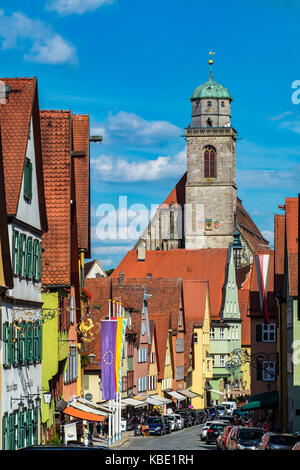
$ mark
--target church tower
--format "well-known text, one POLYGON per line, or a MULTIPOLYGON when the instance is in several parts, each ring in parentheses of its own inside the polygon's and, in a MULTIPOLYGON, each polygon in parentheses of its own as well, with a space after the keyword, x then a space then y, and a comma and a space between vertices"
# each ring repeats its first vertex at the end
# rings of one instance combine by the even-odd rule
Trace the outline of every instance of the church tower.
POLYGON ((214 248, 228 248, 229 244, 233 242, 233 236, 235 228, 236 195, 235 148, 237 133, 231 126, 231 105, 232 99, 228 90, 213 79, 212 70, 212 52, 209 62, 210 68, 210 75, 208 81, 196 88, 191 98, 192 106, 192 125, 186 128, 187 156, 187 175, 185 199, 185 249, 214 248))

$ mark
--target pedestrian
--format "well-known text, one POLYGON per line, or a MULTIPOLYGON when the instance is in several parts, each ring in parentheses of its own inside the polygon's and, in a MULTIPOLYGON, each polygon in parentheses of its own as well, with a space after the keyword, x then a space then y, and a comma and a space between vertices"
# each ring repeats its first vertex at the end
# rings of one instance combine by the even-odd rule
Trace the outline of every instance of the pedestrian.
POLYGON ((140 420, 138 416, 136 415, 134 415, 132 419, 132 423, 134 427, 134 436, 137 436, 138 434, 138 427, 140 423, 140 420))
POLYGON ((102 429, 102 433, 105 438, 107 437, 108 433, 108 420, 106 419, 103 424, 102 429))

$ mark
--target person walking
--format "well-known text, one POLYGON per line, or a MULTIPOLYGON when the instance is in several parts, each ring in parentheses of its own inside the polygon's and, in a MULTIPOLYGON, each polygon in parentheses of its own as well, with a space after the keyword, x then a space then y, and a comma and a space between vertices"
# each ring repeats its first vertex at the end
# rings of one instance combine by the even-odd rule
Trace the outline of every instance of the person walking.
POLYGON ((138 416, 136 415, 134 415, 132 419, 132 423, 134 427, 134 436, 137 436, 138 434, 138 427, 140 423, 140 420, 138 416))

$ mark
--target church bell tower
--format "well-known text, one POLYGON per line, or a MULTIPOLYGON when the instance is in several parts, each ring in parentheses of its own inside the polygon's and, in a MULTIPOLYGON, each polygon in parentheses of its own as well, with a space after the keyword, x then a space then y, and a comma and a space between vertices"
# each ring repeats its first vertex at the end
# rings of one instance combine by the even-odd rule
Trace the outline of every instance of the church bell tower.
POLYGON ((191 98, 192 106, 192 125, 186 128, 187 156, 187 170, 185 218, 185 249, 214 248, 228 248, 229 244, 233 242, 233 236, 235 228, 236 193, 235 148, 237 132, 231 125, 231 105, 232 99, 228 90, 213 79, 212 68, 213 62, 212 57, 213 53, 210 53, 210 75, 208 81, 196 88, 191 98))

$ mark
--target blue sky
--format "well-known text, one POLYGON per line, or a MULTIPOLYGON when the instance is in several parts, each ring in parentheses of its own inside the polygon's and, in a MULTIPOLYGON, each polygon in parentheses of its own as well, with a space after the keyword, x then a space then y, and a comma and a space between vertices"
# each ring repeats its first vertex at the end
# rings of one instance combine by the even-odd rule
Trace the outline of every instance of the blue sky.
POLYGON ((99 206, 106 203, 119 210, 119 196, 125 196, 129 216, 136 214, 136 204, 144 204, 148 208, 163 201, 185 170, 185 144, 182 131, 190 121, 191 108, 189 99, 194 89, 208 78, 208 51, 215 51, 214 78, 228 88, 234 99, 232 106, 232 123, 240 135, 237 145, 237 177, 238 195, 261 230, 272 243, 274 215, 286 197, 298 195, 300 170, 300 104, 292 101, 293 83, 300 79, 299 51, 300 47, 300 0, 250 0, 202 2, 198 0, 153 0, 149 2, 142 0, 20 0, 8 2, 0 1, 0 39, 2 76, 38 76, 40 107, 44 109, 70 109, 75 113, 89 113, 91 118, 91 132, 103 135, 103 144, 91 144, 92 172, 93 258, 98 257, 106 268, 115 267, 133 243, 134 239, 99 240, 99 206))

